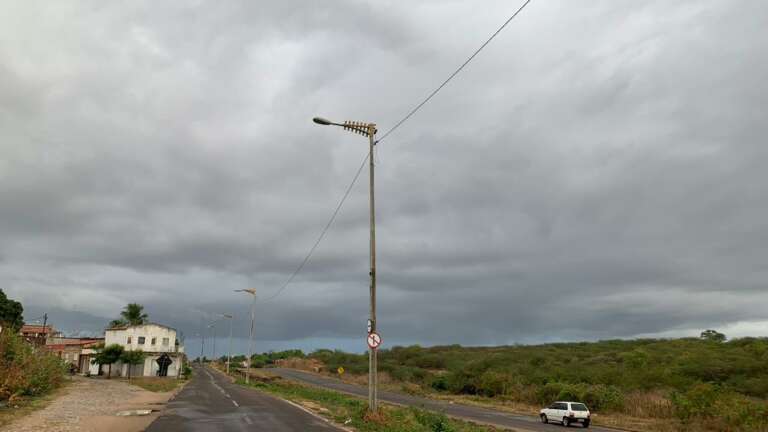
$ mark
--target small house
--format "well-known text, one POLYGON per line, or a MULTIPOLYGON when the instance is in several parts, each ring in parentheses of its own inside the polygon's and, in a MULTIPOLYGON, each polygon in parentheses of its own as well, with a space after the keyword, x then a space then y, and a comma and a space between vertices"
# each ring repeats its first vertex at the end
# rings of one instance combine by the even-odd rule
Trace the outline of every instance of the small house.
MULTIPOLYGON (((166 326, 154 323, 146 323, 141 325, 133 325, 112 327, 105 330, 105 346, 116 344, 121 345, 125 351, 141 350, 145 353, 144 363, 131 366, 130 376, 167 376, 178 377, 181 372, 184 360, 184 351, 183 346, 178 339, 176 330, 166 326)), ((113 373, 123 377, 128 375, 128 365, 118 362, 112 369, 113 373)))

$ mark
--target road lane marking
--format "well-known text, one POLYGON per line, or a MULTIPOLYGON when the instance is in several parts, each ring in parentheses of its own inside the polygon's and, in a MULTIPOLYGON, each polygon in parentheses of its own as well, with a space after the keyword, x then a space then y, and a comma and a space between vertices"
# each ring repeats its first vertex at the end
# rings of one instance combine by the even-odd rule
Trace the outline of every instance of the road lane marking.
POLYGON ((239 407, 239 405, 235 400, 231 400, 235 407, 239 407))
POLYGON ((243 416, 244 421, 248 424, 251 425, 253 424, 252 420, 246 415, 247 416, 243 416))

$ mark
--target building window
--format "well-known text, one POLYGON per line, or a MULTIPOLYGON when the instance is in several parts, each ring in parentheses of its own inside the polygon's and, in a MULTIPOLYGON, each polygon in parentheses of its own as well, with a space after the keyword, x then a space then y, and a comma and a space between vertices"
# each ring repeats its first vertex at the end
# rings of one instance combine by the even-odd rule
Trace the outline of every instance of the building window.
POLYGON ((130 337, 127 337, 127 343, 129 346, 132 342, 132 337, 128 336, 130 337))
POLYGON ((151 339, 151 345, 154 345, 152 346, 156 345, 156 338, 154 337, 152 338, 151 339))
POLYGON ((162 339, 162 345, 164 346, 168 346, 169 344, 169 338, 166 337, 162 339))
POLYGON ((141 336, 139 337, 138 338, 138 344, 140 345, 144 345, 145 343, 145 337, 141 336))

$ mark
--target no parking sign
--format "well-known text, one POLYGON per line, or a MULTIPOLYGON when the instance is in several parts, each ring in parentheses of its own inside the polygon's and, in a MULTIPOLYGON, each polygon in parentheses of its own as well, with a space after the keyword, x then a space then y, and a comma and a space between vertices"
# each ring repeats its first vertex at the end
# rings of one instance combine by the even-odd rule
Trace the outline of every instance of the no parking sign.
POLYGON ((367 339, 367 343, 370 349, 376 349, 380 346, 382 342, 382 338, 379 334, 375 332, 371 332, 368 336, 367 339))

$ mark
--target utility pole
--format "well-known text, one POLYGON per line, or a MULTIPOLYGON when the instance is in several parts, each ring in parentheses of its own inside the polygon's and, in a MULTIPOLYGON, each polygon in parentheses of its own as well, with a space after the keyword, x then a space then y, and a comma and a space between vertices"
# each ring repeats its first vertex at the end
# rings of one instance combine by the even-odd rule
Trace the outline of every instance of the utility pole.
POLYGON ((43 340, 44 340, 43 344, 44 346, 47 345, 47 341, 48 335, 46 328, 47 324, 47 317, 48 319, 47 313, 44 313, 43 318, 43 340))
POLYGON ((228 318, 230 322, 229 337, 229 342, 228 357, 226 367, 226 372, 228 376, 230 372, 230 368, 232 353, 232 339, 233 319, 233 315, 227 314, 223 314, 224 317, 228 318))
MULTIPOLYGON (((376 254, 375 231, 375 206, 374 183, 374 151, 376 127, 375 124, 368 124, 369 150, 369 196, 370 218, 370 310, 371 332, 376 333, 377 329, 376 310, 376 254)), ((369 347, 369 406, 371 411, 377 412, 378 401, 377 394, 378 381, 377 376, 377 349, 369 347)))
POLYGON ((214 363, 216 360, 216 330, 215 322, 210 326, 213 330, 213 356, 212 356, 214 363))
POLYGON ((253 348, 254 323, 255 319, 255 314, 256 292, 255 288, 249 288, 247 289, 235 290, 235 292, 245 292, 251 294, 253 298, 252 300, 250 312, 251 318, 249 337, 249 352, 247 360, 246 380, 246 384, 249 384, 250 374, 252 364, 253 348))
POLYGON ((343 123, 338 123, 317 116, 313 120, 316 124, 340 126, 349 131, 369 137, 369 202, 370 224, 370 283, 369 287, 370 307, 369 340, 373 335, 377 341, 375 345, 369 344, 369 410, 377 413, 378 403, 377 389, 378 385, 377 368, 377 350, 381 340, 377 333, 376 302, 376 253, 375 230, 374 158, 375 134, 377 133, 376 124, 370 123, 347 121, 343 123))
POLYGON ((201 334, 201 350, 200 359, 200 364, 203 365, 204 350, 205 330, 203 330, 201 334))

